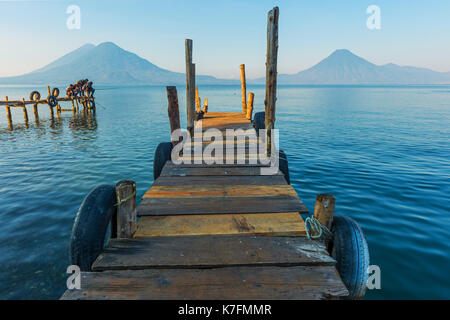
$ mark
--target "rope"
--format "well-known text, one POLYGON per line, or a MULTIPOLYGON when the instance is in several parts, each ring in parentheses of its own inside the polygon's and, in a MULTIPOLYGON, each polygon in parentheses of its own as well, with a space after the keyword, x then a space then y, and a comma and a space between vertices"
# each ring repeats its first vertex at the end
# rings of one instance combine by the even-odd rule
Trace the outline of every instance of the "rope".
POLYGON ((322 225, 314 216, 310 216, 312 217, 307 217, 305 220, 305 225, 306 235, 308 239, 319 239, 323 237, 323 238, 327 240, 332 239, 332 235, 333 236, 331 232, 327 227, 322 225), (310 232, 311 230, 314 235, 313 236, 310 232), (309 223, 309 228, 308 226, 309 223))
POLYGON ((127 197, 123 199, 120 199, 119 194, 117 194, 117 204, 115 204, 115 206, 119 206, 124 203, 131 199, 135 196, 137 191, 136 189, 136 185, 134 184, 133 183, 133 187, 135 191, 130 195, 127 197))

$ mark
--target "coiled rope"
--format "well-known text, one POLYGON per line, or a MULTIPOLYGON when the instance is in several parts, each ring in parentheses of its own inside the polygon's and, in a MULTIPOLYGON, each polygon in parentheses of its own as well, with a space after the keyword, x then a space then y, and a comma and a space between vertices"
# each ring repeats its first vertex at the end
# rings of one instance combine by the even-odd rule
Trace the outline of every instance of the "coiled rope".
POLYGON ((305 218, 305 227, 306 235, 308 239, 317 239, 324 238, 325 240, 329 240, 333 237, 332 233, 327 227, 323 225, 313 216, 305 218))

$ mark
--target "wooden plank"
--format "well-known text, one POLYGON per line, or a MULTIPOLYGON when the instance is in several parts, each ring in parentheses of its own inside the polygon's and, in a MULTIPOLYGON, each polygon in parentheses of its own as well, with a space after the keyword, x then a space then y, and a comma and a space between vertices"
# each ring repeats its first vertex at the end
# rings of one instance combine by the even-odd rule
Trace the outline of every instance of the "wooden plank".
POLYGON ((154 216, 177 215, 214 214, 243 213, 265 213, 288 212, 293 212, 308 213, 308 211, 300 199, 292 197, 250 197, 246 198, 232 197, 214 197, 210 198, 144 198, 141 202, 137 212, 139 216, 156 215, 154 216))
POLYGON ((324 244, 319 241, 314 241, 299 237, 275 237, 235 235, 227 236, 220 236, 213 235, 207 236, 158 237, 141 239, 112 239, 93 264, 92 270, 97 271, 112 270, 162 268, 192 268, 253 265, 264 266, 274 265, 279 266, 322 265, 334 265, 335 261, 328 253, 324 244))
MULTIPOLYGON (((199 186, 191 185, 169 186, 152 186, 143 196, 143 198, 199 198, 234 197, 232 198, 241 197, 298 197, 292 186, 286 184, 284 185, 228 185, 211 185, 199 186)), ((211 178, 210 182, 214 182, 211 178)))
POLYGON ((81 277, 81 290, 67 290, 61 299, 202 299, 206 300, 227 299, 239 300, 250 299, 330 299, 349 294, 333 266, 307 266, 279 267, 271 266, 269 267, 235 267, 204 269, 159 269, 92 272, 82 272, 81 277))
MULTIPOLYGON (((212 167, 214 168, 206 167, 201 168, 183 167, 178 166, 172 164, 168 162, 164 167, 161 173, 161 176, 167 176, 165 177, 176 176, 182 177, 191 176, 255 176, 260 175, 261 171, 259 167, 242 166, 228 167, 212 167)), ((279 171, 276 175, 283 175, 279 171)), ((210 181, 215 181, 214 178, 210 181)))
POLYGON ((224 215, 220 214, 204 215, 153 216, 144 216, 139 218, 137 230, 134 236, 135 238, 150 237, 177 236, 214 235, 234 235, 238 234, 251 235, 280 236, 306 236, 304 221, 298 212, 286 212, 285 213, 241 214, 230 214, 224 215))
MULTIPOLYGON (((170 186, 193 185, 197 186, 204 185, 210 185, 212 181, 216 185, 282 185, 287 183, 283 175, 276 175, 272 176, 254 176, 250 177, 242 176, 190 176, 186 177, 182 176, 161 176, 154 182, 153 186, 170 186)), ((213 168, 218 168, 216 167, 210 167, 213 168)))

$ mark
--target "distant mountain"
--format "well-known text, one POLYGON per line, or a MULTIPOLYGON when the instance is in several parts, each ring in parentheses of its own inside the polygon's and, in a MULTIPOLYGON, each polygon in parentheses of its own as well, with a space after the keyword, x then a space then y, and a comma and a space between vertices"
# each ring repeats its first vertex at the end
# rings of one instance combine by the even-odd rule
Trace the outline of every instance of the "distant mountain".
MULTIPOLYGON (((87 78, 93 81, 97 85, 160 85, 185 84, 185 75, 182 73, 173 72, 159 67, 131 52, 125 50, 111 42, 105 42, 96 46, 92 44, 87 44, 78 49, 71 52, 42 68, 24 75, 4 78, 0 78, 0 84, 18 84, 67 85, 81 79, 87 78)), ((208 76, 199 75, 195 77, 198 84, 222 84, 237 83, 237 81, 223 80, 208 76)))
MULTIPOLYGON (((435 84, 450 83, 450 72, 444 73, 433 71, 428 69, 405 66, 400 66, 393 64, 389 64, 378 66, 360 57, 345 49, 335 51, 329 56, 314 66, 306 70, 293 74, 278 74, 278 84, 435 84)), ((264 78, 255 80, 255 83, 264 83, 264 78)))

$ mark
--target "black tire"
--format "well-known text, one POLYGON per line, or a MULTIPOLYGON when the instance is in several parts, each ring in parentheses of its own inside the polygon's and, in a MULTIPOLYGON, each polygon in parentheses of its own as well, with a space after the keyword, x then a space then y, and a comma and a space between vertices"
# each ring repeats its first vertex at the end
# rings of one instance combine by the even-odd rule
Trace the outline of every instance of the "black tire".
POLYGON ((52 95, 48 97, 47 100, 48 105, 53 108, 54 107, 56 107, 58 103, 57 98, 54 96, 52 95))
POLYGON ((280 150, 279 153, 279 169, 283 174, 288 184, 290 184, 290 176, 289 171, 288 160, 286 155, 283 150, 280 150))
POLYGON ((29 100, 36 101, 40 100, 41 95, 40 94, 38 91, 32 91, 30 94, 29 98, 31 99, 29 100))
POLYGON ((167 161, 171 160, 172 144, 171 142, 163 142, 165 143, 160 143, 155 150, 153 168, 154 176, 154 180, 155 180, 159 177, 164 166, 167 161))
POLYGON ((370 262, 368 246, 365 236, 361 227, 351 218, 338 215, 334 217, 332 229, 333 236, 333 240, 330 244, 331 255, 337 262, 336 267, 341 277, 349 292, 347 299, 362 299, 365 293, 368 276, 367 272, 370 262))
POLYGON ((88 194, 81 205, 74 222, 70 244, 70 264, 79 266, 81 271, 90 271, 92 264, 104 248, 104 243, 108 225, 111 219, 116 210, 116 195, 114 186, 103 185, 95 188, 88 194))
POLYGON ((52 92, 52 96, 57 97, 59 96, 60 92, 58 88, 53 88, 52 92))
POLYGON ((259 130, 261 129, 265 129, 265 112, 258 112, 254 114, 254 117, 252 122, 257 134, 258 136, 259 134, 259 130))

